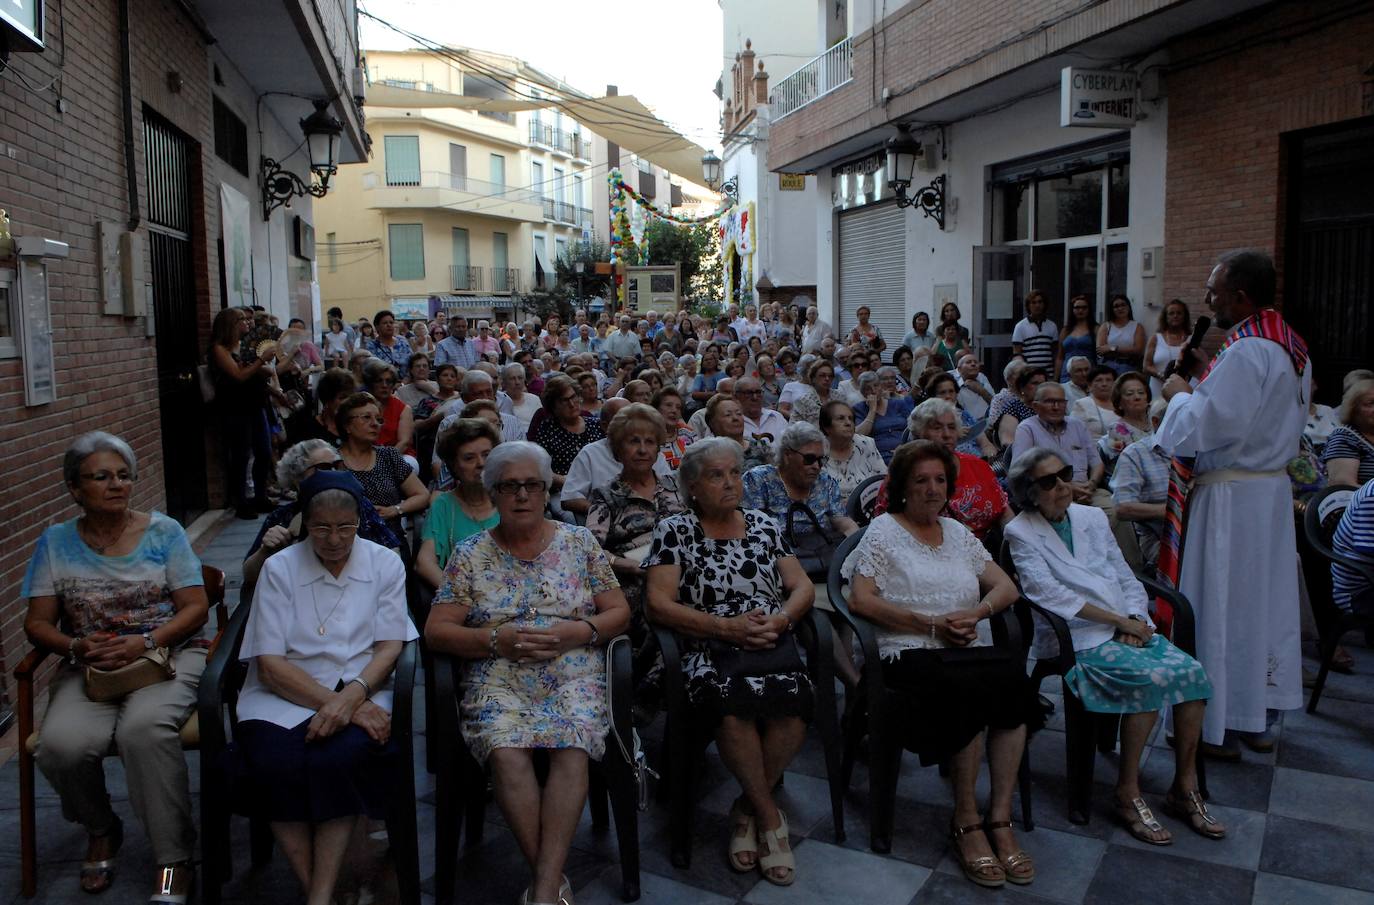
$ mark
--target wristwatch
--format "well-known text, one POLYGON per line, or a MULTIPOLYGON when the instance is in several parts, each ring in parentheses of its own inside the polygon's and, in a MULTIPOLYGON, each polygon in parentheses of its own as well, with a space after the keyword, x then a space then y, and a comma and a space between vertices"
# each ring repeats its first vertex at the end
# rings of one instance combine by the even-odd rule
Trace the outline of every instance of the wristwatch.
POLYGON ((592 629, 592 634, 588 642, 589 645, 596 645, 599 640, 599 631, 593 622, 589 619, 581 616, 579 620, 585 623, 592 629))
POLYGON ((156 649, 157 645, 150 631, 149 632, 142 635, 144 642, 145 650, 151 650, 156 649))

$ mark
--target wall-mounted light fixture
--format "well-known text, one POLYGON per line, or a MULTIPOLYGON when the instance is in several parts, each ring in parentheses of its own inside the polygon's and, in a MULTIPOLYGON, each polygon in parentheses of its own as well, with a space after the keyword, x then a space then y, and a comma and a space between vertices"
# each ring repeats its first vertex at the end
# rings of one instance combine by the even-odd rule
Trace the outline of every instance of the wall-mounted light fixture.
POLYGON ((300 121, 308 151, 311 172, 317 181, 307 182, 271 158, 261 158, 264 220, 269 220, 273 210, 283 205, 289 207, 292 198, 305 196, 322 197, 327 193, 329 179, 337 172, 338 158, 342 129, 342 123, 328 112, 329 101, 315 100, 315 113, 300 121))
POLYGON ((905 126, 898 126, 898 135, 888 140, 886 147, 886 170, 889 180, 888 184, 894 194, 899 207, 918 206, 925 215, 935 220, 942 231, 945 225, 944 213, 946 178, 943 174, 933 178, 929 185, 920 188, 908 197, 918 163, 925 156, 922 145, 912 140, 905 126))
POLYGON ((703 175, 708 187, 714 191, 718 191, 733 200, 738 201, 738 188, 737 177, 732 177, 721 184, 722 163, 719 157, 709 150, 702 159, 703 175))

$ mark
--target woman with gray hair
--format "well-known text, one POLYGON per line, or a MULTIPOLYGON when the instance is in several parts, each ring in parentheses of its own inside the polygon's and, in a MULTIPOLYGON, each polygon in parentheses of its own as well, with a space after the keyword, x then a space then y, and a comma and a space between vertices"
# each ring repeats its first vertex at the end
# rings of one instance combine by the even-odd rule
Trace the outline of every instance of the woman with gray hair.
POLYGON ((717 724, 715 739, 724 762, 742 788, 731 808, 728 856, 731 868, 742 873, 759 868, 770 883, 790 886, 796 874, 786 817, 776 804, 772 791, 801 745, 813 705, 813 693, 790 630, 813 606, 814 589, 775 522, 765 513, 743 507, 742 454, 737 444, 722 438, 708 438, 688 447, 678 472, 689 512, 659 520, 647 559, 647 603, 650 620, 688 637, 681 657, 690 701, 705 718, 717 724))
MULTIPOLYGON (((251 588, 266 560, 302 536, 302 515, 299 500, 292 500, 278 507, 267 515, 242 564, 244 585, 251 588)), ((318 439, 309 439, 293 445, 282 456, 277 468, 278 485, 293 494, 305 480, 320 472, 335 471, 346 473, 342 458, 333 445, 318 439)), ((399 549, 400 541, 377 513, 372 503, 364 498, 358 533, 364 539, 391 549, 399 549)))
POLYGON ((915 406, 915 400, 897 394, 897 372, 894 367, 886 366, 862 375, 860 379, 860 387, 864 400, 853 409, 857 421, 856 431, 871 437, 876 444, 885 464, 890 462, 895 451, 901 442, 908 418, 915 406))
POLYGON ((1374 478, 1374 379, 1361 379, 1348 384, 1344 392, 1338 414, 1340 425, 1332 430, 1322 451, 1322 461, 1326 464, 1329 484, 1362 485, 1374 478))
POLYGON ((397 553, 358 537, 363 499, 361 489, 347 472, 321 471, 306 480, 299 489, 307 542, 294 545, 266 562, 253 598, 239 656, 250 665, 236 708, 238 739, 245 769, 243 796, 252 815, 266 819, 306 893, 308 905, 329 905, 350 839, 364 816, 385 816, 385 787, 374 771, 377 756, 396 752, 391 742, 392 672, 404 644, 418 635, 407 614, 404 565, 397 553))
POLYGON ((534 876, 522 902, 548 903, 571 899, 571 890, 562 872, 587 795, 587 760, 603 757, 608 724, 605 656, 599 648, 629 626, 629 610, 607 556, 588 529, 548 519, 544 515, 553 476, 550 454, 532 442, 503 442, 488 454, 481 476, 499 514, 498 523, 460 543, 451 554, 424 633, 432 650, 466 659, 461 706, 462 735, 478 762, 490 765, 495 796, 534 876), (548 751, 548 777, 542 789, 535 774, 534 751, 548 751))
MULTIPOLYGON (((1052 450, 1036 446, 1018 456, 1009 469, 1008 484, 1013 503, 1022 511, 1006 528, 1006 536, 1026 597, 1068 621, 1077 663, 1063 678, 1066 689, 1090 712, 1122 715, 1120 768, 1116 790, 1116 816, 1134 838, 1152 845, 1168 845, 1173 839, 1145 803, 1139 782, 1140 759, 1160 708, 1172 705, 1175 755, 1175 776, 1163 808, 1206 839, 1221 839, 1226 829, 1209 811, 1197 787, 1196 760, 1206 702, 1213 690, 1202 665, 1154 632, 1145 591, 1122 556, 1105 514, 1095 507, 1073 504, 1072 469, 1052 450)), ((1055 642, 1037 629, 1036 656, 1052 655, 1055 642)))
POLYGON ((745 507, 769 514, 781 529, 800 543, 801 538, 815 533, 817 523, 823 534, 847 536, 857 530, 857 524, 846 515, 846 502, 834 477, 824 472, 827 461, 825 437, 817 427, 808 422, 797 422, 789 425, 778 440, 774 464, 756 466, 743 475, 745 507), (815 518, 815 523, 808 517, 792 518, 793 508, 807 508, 815 518))
POLYGON ((115 858, 123 839, 123 824, 111 805, 101 761, 115 749, 124 764, 130 804, 147 831, 159 870, 156 890, 183 897, 191 892, 195 834, 188 779, 178 731, 194 710, 206 649, 196 638, 209 613, 201 566, 181 526, 161 513, 135 511, 130 505, 137 468, 135 453, 125 441, 102 431, 82 435, 65 451, 63 480, 82 514, 47 528, 38 540, 20 592, 28 602, 23 631, 36 648, 66 660, 54 673, 36 759, 61 801, 64 816, 83 826, 89 838, 80 872, 81 889, 91 894, 106 891, 115 879, 115 858), (126 668, 145 657, 158 656, 176 668, 125 694, 106 696, 86 676, 87 670, 110 671, 126 668))

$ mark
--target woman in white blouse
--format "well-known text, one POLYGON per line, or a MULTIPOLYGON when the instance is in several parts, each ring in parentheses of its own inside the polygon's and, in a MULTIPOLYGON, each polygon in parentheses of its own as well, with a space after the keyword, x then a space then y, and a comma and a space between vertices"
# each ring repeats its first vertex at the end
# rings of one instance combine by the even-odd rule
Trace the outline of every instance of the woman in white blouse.
POLYGON ((957 475, 957 460, 947 448, 926 439, 900 446, 889 469, 889 511, 875 519, 843 569, 851 581, 850 606, 854 614, 875 623, 887 685, 909 692, 906 748, 919 754, 923 764, 948 761, 956 799, 951 831, 961 867, 968 880, 985 887, 1030 883, 1036 874, 1032 858, 1021 849, 1011 828, 1012 796, 1028 730, 1038 728, 1042 721, 1035 692, 1018 657, 992 650, 989 619, 1019 598, 1014 584, 966 527, 944 514, 957 475), (991 797, 986 824, 979 811, 975 789, 987 732, 991 797), (987 658, 953 662, 943 651, 987 647, 987 658))
POLYGON ((270 821, 273 833, 306 891, 308 905, 329 905, 353 828, 362 816, 384 816, 386 784, 369 775, 369 766, 390 749, 391 674, 405 642, 418 637, 406 610, 404 566, 396 552, 356 536, 363 490, 347 472, 324 471, 302 482, 300 493, 304 530, 309 538, 275 555, 263 565, 239 656, 250 664, 237 707, 238 737, 247 770, 250 808, 270 821))

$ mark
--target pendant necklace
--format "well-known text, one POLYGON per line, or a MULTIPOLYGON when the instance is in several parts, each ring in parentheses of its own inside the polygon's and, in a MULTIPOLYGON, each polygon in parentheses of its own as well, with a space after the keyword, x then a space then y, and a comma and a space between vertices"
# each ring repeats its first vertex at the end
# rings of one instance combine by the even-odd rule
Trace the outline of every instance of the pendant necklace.
POLYGON ((321 619, 318 605, 317 592, 317 584, 312 584, 312 604, 317 622, 317 635, 324 636, 327 634, 325 625, 341 605, 346 588, 339 588, 339 595, 333 606, 325 616, 321 619))
POLYGON ((86 524, 83 539, 97 554, 104 555, 106 550, 118 543, 127 529, 131 521, 131 517, 127 509, 119 529, 111 540, 102 545, 96 543, 91 539, 94 533, 90 528, 89 524, 86 524))

